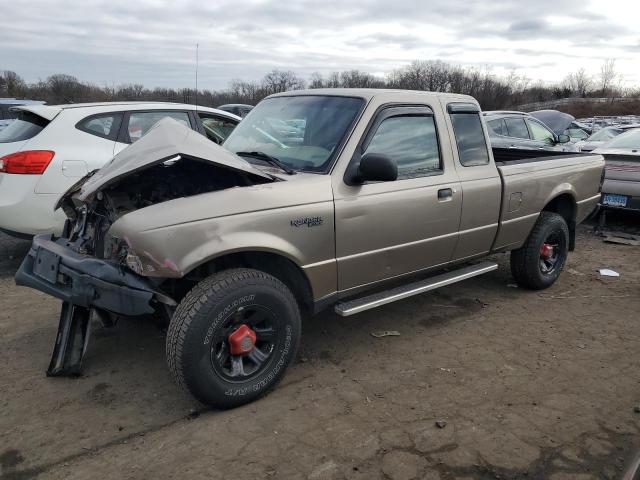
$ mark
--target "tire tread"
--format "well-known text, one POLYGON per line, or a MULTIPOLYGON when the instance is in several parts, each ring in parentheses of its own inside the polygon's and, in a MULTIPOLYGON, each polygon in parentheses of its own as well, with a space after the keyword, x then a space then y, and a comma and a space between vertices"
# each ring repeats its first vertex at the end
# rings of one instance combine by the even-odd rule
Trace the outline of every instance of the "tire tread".
MULTIPOLYGON (((187 333, 191 324, 199 313, 204 305, 211 301, 216 301, 215 297, 222 297, 236 285, 246 286, 257 283, 263 284, 268 283, 282 293, 290 303, 297 306, 297 301, 291 292, 282 282, 271 275, 258 270, 246 268, 235 268, 215 273, 196 284, 181 301, 175 311, 168 328, 166 340, 166 353, 168 368, 175 382, 183 389, 194 394, 190 388, 185 367, 183 363, 187 333)), ((282 377, 281 375, 267 390, 275 386, 282 377)), ((298 345, 294 344, 293 359, 298 345)))

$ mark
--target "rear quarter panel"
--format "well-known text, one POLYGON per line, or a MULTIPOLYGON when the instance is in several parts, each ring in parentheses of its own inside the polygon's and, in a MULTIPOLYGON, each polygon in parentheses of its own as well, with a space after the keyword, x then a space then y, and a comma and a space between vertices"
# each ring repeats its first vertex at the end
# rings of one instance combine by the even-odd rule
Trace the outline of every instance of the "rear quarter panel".
POLYGON ((82 108, 74 109, 64 109, 43 131, 29 142, 27 149, 34 149, 51 150, 55 152, 55 156, 41 177, 34 192, 40 194, 62 194, 80 178, 92 170, 102 167, 113 155, 114 141, 103 138, 81 131, 75 127, 76 123, 86 117, 101 112, 82 108))
POLYGON ((599 155, 582 155, 576 156, 557 157, 546 160, 509 164, 499 164, 498 169, 503 180, 502 213, 498 234, 494 246, 494 250, 502 250, 519 248, 527 238, 540 213, 550 201, 563 194, 570 194, 576 203, 576 223, 583 221, 596 206, 600 197, 600 185, 604 162, 603 157, 599 155))

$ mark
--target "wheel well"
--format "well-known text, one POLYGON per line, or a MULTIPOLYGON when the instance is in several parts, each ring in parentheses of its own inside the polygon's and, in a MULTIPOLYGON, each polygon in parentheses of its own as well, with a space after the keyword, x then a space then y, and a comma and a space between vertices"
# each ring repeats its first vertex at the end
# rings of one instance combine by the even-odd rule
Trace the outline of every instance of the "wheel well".
POLYGON ((262 271, 271 275, 283 282, 291 291, 298 301, 303 314, 308 313, 313 310, 313 299, 312 290, 308 279, 300 267, 288 258, 275 253, 260 251, 248 251, 228 254, 209 261, 190 272, 183 279, 189 289, 196 283, 214 273, 223 270, 240 267, 251 268, 262 271))
POLYGON ((548 203, 543 209, 543 211, 553 212, 562 216, 565 220, 568 226, 570 239, 569 240, 569 250, 573 251, 575 248, 576 213, 577 209, 577 205, 572 195, 567 192, 556 197, 548 203))

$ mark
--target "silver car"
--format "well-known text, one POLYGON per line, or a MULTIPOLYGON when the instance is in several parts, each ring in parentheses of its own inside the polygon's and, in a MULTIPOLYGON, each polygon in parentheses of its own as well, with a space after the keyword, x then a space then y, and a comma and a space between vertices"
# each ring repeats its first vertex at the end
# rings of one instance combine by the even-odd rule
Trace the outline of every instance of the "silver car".
POLYGON ((604 207, 631 210, 640 210, 640 128, 635 128, 621 134, 592 152, 602 154, 605 159, 605 179, 603 184, 601 205, 604 207))

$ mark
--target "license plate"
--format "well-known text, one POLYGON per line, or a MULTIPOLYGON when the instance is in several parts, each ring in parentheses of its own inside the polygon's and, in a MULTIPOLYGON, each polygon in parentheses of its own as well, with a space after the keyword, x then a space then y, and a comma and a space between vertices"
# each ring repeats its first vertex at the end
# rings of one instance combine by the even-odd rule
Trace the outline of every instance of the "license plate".
POLYGON ((42 248, 39 248, 35 259, 33 270, 35 275, 44 279, 50 283, 55 284, 57 280, 58 270, 60 259, 59 255, 56 254, 42 248))
POLYGON ((604 194, 602 201, 603 205, 613 206, 620 207, 626 207, 627 203, 627 196, 614 194, 604 194))

